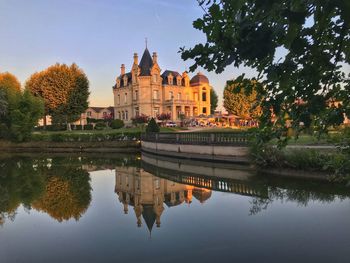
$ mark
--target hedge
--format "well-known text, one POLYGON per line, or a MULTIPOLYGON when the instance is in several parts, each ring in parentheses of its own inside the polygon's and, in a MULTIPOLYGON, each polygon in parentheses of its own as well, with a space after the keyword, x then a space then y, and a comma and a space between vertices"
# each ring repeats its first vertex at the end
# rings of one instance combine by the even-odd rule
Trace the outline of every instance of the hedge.
POLYGON ((100 134, 92 133, 56 133, 48 134, 50 133, 44 134, 32 134, 32 141, 41 141, 62 142, 94 142, 111 141, 134 140, 139 140, 141 136, 141 132, 126 132, 122 133, 114 132, 109 133, 100 134))

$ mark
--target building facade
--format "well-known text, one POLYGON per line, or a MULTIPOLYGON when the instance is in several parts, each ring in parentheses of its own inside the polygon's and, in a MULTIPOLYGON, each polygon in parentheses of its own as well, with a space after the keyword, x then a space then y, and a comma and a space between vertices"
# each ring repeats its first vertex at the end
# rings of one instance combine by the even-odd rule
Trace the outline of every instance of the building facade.
POLYGON ((114 101, 115 111, 114 115, 116 119, 122 119, 126 123, 131 123, 132 118, 142 114, 156 118, 158 114, 165 113, 170 113, 172 121, 178 122, 183 118, 189 118, 194 116, 210 114, 210 92, 211 88, 208 78, 200 73, 190 79, 186 71, 181 74, 176 71, 166 70, 162 72, 158 64, 157 54, 154 52, 152 57, 146 47, 139 64, 137 52, 134 55, 134 60, 130 72, 126 72, 124 63, 121 67, 120 75, 116 78, 116 83, 113 87, 114 101))

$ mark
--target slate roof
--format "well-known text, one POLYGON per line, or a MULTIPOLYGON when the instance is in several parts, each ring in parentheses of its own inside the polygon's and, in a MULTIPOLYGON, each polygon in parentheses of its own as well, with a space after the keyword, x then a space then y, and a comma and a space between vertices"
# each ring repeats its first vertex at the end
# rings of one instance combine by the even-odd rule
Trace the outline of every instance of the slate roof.
POLYGON ((174 82, 176 85, 176 80, 177 76, 181 76, 177 71, 167 70, 165 70, 162 74, 161 76, 163 80, 162 79, 162 84, 174 85, 174 82), (174 79, 173 84, 169 84, 168 82, 168 78, 167 78, 170 73, 173 75, 174 79))
POLYGON ((112 112, 114 111, 114 107, 111 106, 107 107, 88 107, 92 109, 97 113, 98 113, 105 109, 106 109, 112 112))
POLYGON ((146 48, 142 56, 141 60, 139 64, 140 70, 140 76, 150 76, 152 65, 153 67, 153 60, 148 49, 146 48))

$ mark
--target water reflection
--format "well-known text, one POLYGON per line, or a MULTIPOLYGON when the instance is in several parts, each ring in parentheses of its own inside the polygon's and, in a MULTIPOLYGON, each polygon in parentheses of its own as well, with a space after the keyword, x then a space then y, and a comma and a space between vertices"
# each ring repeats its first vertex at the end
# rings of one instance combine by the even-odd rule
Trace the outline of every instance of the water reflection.
POLYGON ((155 223, 159 228, 161 224, 161 216, 164 210, 164 205, 171 207, 180 205, 184 203, 191 204, 193 196, 203 204, 211 195, 211 190, 174 182, 169 180, 157 177, 141 168, 135 167, 116 167, 116 174, 115 191, 119 200, 123 205, 125 215, 129 210, 129 206, 133 207, 138 227, 141 227, 142 223, 142 217, 150 233, 155 223))
POLYGON ((28 213, 33 209, 47 214, 56 221, 61 222, 73 219, 77 221, 86 213, 92 200, 92 190, 90 172, 100 170, 110 170, 115 169, 115 192, 126 214, 131 208, 135 216, 135 222, 138 227, 145 225, 151 231, 154 225, 161 227, 161 217, 165 209, 183 204, 191 204, 194 198, 203 203, 212 197, 212 191, 223 192, 250 197, 250 206, 246 214, 254 215, 268 209, 273 202, 291 202, 305 207, 311 202, 331 203, 340 200, 348 199, 350 195, 349 189, 343 185, 333 185, 319 182, 262 176, 258 175, 248 167, 198 162, 159 157, 147 154, 142 156, 142 163, 140 157, 132 155, 128 156, 61 156, 57 155, 48 157, 13 156, 0 158, 0 224, 4 224, 7 219, 13 221, 16 217, 17 209, 22 205, 28 213))

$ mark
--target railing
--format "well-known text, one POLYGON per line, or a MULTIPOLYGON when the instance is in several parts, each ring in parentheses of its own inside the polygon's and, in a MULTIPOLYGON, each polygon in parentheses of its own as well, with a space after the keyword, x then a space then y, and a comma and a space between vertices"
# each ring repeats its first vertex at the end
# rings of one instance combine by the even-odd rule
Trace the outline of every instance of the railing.
POLYGON ((247 132, 221 133, 210 133, 202 132, 204 133, 192 132, 184 132, 182 133, 146 133, 141 135, 141 140, 151 142, 166 143, 177 144, 210 145, 219 145, 242 146, 247 146, 249 142, 249 135, 247 132))

